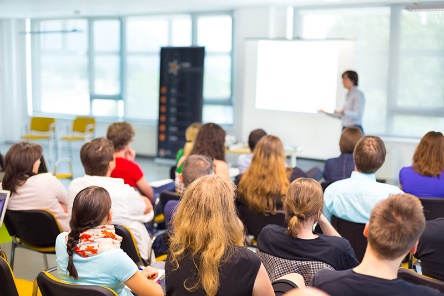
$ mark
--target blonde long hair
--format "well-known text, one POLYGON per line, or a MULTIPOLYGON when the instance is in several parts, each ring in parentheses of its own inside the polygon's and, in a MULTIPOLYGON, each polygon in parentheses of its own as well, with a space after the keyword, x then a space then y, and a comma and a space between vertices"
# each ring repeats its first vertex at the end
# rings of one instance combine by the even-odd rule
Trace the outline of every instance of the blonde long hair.
POLYGON ((188 126, 185 133, 186 141, 184 148, 183 156, 189 156, 193 148, 194 142, 200 129, 203 123, 195 122, 188 126))
POLYGON ((171 261, 175 269, 179 269, 180 261, 186 256, 191 256, 192 260, 198 271, 198 280, 194 282, 190 277, 184 281, 184 288, 192 292, 202 287, 206 294, 212 296, 217 294, 220 285, 219 270, 222 263, 229 261, 235 251, 234 246, 242 246, 244 241, 244 232, 236 213, 234 201, 234 185, 228 178, 217 175, 207 175, 195 180, 187 189, 180 202, 172 222, 173 232, 170 242, 170 249, 171 261))
POLYGON ((297 237, 304 223, 311 218, 314 217, 313 223, 318 220, 323 207, 323 193, 321 185, 313 179, 305 178, 298 178, 291 183, 284 199, 283 206, 285 213, 286 220, 288 223, 288 234, 295 238, 297 237))
POLYGON ((289 176, 292 170, 285 167, 285 156, 282 142, 278 137, 271 135, 266 135, 258 142, 253 152, 251 164, 242 177, 238 187, 238 192, 240 199, 244 201, 249 208, 255 212, 264 213, 276 213, 276 197, 281 198, 285 196, 289 183, 289 176))

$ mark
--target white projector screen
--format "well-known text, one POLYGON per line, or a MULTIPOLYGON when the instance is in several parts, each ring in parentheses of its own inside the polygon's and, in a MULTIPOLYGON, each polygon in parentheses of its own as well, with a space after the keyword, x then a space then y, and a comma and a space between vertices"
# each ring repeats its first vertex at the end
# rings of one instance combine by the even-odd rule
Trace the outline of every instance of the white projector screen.
POLYGON ((341 72, 349 65, 353 55, 353 41, 317 40, 310 41, 304 40, 279 41, 273 40, 258 40, 257 63, 256 96, 255 105, 257 109, 315 113, 320 109, 331 112, 336 108, 337 104, 338 87, 343 88, 340 79, 341 72))

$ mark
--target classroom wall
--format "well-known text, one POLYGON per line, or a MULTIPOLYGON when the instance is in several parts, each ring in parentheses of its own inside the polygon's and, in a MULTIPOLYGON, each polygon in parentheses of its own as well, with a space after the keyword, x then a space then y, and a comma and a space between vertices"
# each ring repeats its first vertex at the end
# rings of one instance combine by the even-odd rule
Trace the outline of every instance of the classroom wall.
MULTIPOLYGON (((248 118, 251 111, 251 96, 247 87, 251 81, 251 69, 246 69, 246 60, 250 58, 246 53, 246 40, 262 38, 284 38, 286 31, 286 7, 252 7, 236 9, 233 14, 234 36, 234 71, 233 75, 234 86, 233 101, 235 113, 233 126, 227 129, 227 133, 236 136, 237 139, 245 142, 253 125, 249 123, 248 118)), ((26 75, 24 35, 19 32, 25 31, 25 22, 21 20, 0 20, 0 141, 14 142, 19 140, 24 123, 29 121, 26 99, 26 75)), ((315 120, 306 116, 313 115, 300 113, 277 119, 264 118, 264 120, 275 120, 276 124, 267 132, 281 136, 285 144, 298 145, 303 148, 302 157, 312 157, 316 155, 327 158, 336 156, 339 152, 338 143, 340 128, 340 122, 334 119, 323 116, 317 116, 315 120), (296 132, 298 141, 288 141, 296 132)), ((397 179, 397 175, 400 168, 411 163, 411 157, 418 141, 385 138, 388 153, 386 163, 378 174, 378 178, 397 179)), ((133 122, 136 134, 133 146, 139 155, 155 156, 157 147, 157 127, 153 124, 133 122)), ((110 122, 98 122, 96 136, 105 136, 107 127, 110 122)), ((70 123, 72 119, 58 119, 58 125, 62 126, 70 123)))

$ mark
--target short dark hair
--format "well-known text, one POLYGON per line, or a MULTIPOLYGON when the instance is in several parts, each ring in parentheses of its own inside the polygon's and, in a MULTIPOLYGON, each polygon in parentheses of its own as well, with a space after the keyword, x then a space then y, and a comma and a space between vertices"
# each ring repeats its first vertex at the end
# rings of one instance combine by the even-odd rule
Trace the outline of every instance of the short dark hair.
POLYGON ((356 145, 354 151, 353 155, 355 164, 358 171, 365 174, 372 174, 376 172, 383 164, 385 160, 386 153, 386 149, 383 141, 379 137, 375 136, 365 136, 360 139, 356 145))
POLYGON ((110 125, 107 130, 107 139, 113 142, 114 149, 117 153, 118 152, 122 150, 128 144, 132 141, 135 135, 135 132, 133 127, 130 123, 124 122, 117 122, 110 125))
POLYGON ((406 255, 420 237, 425 229, 425 218, 423 212, 423 208, 418 198, 409 194, 399 194, 390 196, 386 199, 378 203, 371 212, 368 229, 368 242, 370 246, 378 258, 392 260, 406 255))
POLYGON ((353 153, 355 147, 357 142, 361 139, 363 135, 361 129, 357 127, 349 127, 344 129, 341 135, 339 143, 341 153, 353 153))
POLYGON ((188 156, 184 162, 182 173, 183 182, 186 188, 193 182, 200 177, 207 175, 214 174, 214 165, 212 160, 206 156, 202 155, 195 154, 195 155, 188 156))
POLYGON ((348 70, 346 71, 342 74, 342 78, 344 78, 345 75, 352 81, 355 86, 358 86, 359 77, 358 76, 357 72, 356 72, 352 70, 348 70))
POLYGON ((248 144, 251 151, 253 151, 256 146, 256 145, 263 136, 267 135, 267 133, 262 129, 254 129, 250 134, 248 140, 248 144))
POLYGON ((96 176, 105 176, 108 170, 108 166, 110 162, 114 160, 114 150, 113 145, 111 141, 101 137, 93 140, 84 144, 80 151, 80 156, 82 164, 87 175, 96 176))

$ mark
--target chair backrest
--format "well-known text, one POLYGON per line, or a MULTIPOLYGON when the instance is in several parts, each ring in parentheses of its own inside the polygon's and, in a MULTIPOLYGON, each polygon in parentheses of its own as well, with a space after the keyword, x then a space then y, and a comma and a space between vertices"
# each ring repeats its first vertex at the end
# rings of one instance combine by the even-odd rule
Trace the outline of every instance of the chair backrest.
POLYGON ((12 270, 11 269, 8 263, 4 257, 0 255, 0 283, 1 295, 8 296, 19 296, 15 283, 12 270))
POLYGON ((95 118, 91 117, 76 117, 73 122, 72 129, 73 132, 84 133, 93 133, 95 129, 95 118))
POLYGON ((121 248, 137 265, 145 265, 141 257, 138 249, 137 244, 131 230, 127 227, 123 225, 114 225, 116 234, 122 237, 121 248))
POLYGON ((425 217, 427 221, 430 220, 434 220, 438 218, 444 217, 444 198, 442 197, 428 198, 423 197, 419 197, 420 200, 422 204, 425 217))
POLYGON ((256 213, 250 210, 246 205, 241 204, 237 206, 239 215, 244 224, 246 228, 247 233, 257 238, 262 229, 267 225, 272 224, 282 226, 286 226, 285 215, 283 211, 279 211, 275 214, 271 214, 265 215, 260 213, 256 213))
POLYGON ((41 292, 42 296, 57 296, 61 295, 66 296, 76 296, 80 295, 85 296, 115 296, 118 294, 111 289, 106 287, 87 285, 77 285, 64 282, 56 278, 47 271, 43 271, 38 274, 37 279, 38 286, 41 292))
POLYGON ((404 280, 413 284, 427 286, 432 288, 437 289, 444 293, 444 282, 426 277, 406 268, 400 268, 398 271, 398 278, 400 278, 404 280))
POLYGON ((341 236, 347 239, 350 243, 355 252, 357 260, 361 262, 364 256, 367 246, 367 238, 363 235, 364 227, 365 229, 365 224, 351 222, 337 217, 333 215, 331 221, 332 226, 336 229, 341 236))
POLYGON ((179 194, 174 192, 168 191, 162 191, 159 196, 159 199, 162 206, 163 208, 167 203, 168 201, 172 200, 176 200, 178 201, 183 196, 179 194))
POLYGON ((29 247, 36 248, 46 248, 50 247, 54 249, 56 238, 62 231, 56 219, 52 213, 46 210, 35 210, 17 211, 7 210, 6 213, 4 222, 10 235, 19 238, 21 242, 29 247))
POLYGON ((267 272, 271 282, 276 280, 281 277, 290 273, 297 273, 301 275, 304 279, 305 285, 307 286, 311 285, 312 280, 314 276, 319 270, 326 269, 335 270, 332 266, 324 262, 320 261, 312 261, 292 260, 280 258, 260 251, 258 249, 257 253, 261 260, 267 272))
POLYGON ((32 117, 30 123, 30 128, 29 126, 30 131, 45 132, 50 132, 54 130, 55 126, 55 120, 54 118, 44 117, 32 117))

